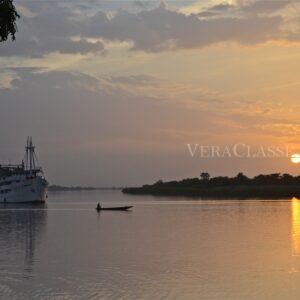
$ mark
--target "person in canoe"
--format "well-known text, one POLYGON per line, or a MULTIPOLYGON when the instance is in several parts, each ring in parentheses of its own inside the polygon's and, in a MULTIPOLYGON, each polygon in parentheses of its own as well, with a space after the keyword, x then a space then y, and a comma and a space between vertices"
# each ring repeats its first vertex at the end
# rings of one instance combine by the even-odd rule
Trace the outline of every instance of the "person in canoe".
POLYGON ((101 206, 99 202, 97 205, 97 208, 96 208, 98 211, 101 210, 102 207, 101 206))

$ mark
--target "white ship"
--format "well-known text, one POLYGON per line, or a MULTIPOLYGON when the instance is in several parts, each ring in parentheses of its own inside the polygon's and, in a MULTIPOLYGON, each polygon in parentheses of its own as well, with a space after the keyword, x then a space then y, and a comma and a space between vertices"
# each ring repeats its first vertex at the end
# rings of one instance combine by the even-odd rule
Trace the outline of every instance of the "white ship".
POLYGON ((37 159, 35 153, 35 148, 32 142, 32 138, 28 137, 27 141, 25 158, 20 165, 0 165, 0 203, 39 203, 44 202, 47 196, 47 192, 48 184, 46 180, 43 175, 42 168, 37 165, 37 159))

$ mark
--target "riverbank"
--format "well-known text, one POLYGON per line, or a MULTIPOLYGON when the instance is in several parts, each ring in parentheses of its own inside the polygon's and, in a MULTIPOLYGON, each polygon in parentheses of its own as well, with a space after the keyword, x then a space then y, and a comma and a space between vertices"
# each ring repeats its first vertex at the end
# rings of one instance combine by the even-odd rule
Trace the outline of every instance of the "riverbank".
POLYGON ((295 197, 300 198, 300 186, 281 186, 271 185, 249 186, 234 186, 203 187, 181 187, 149 186, 125 188, 121 191, 126 194, 144 195, 163 196, 181 196, 202 198, 212 199, 210 198, 219 199, 289 199, 295 197))

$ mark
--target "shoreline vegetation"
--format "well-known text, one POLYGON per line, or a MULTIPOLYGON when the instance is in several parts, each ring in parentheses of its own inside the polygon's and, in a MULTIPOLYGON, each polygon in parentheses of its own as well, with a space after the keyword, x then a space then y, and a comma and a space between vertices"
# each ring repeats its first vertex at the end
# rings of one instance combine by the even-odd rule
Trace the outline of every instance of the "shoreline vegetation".
POLYGON ((50 185, 48 189, 50 191, 83 191, 100 190, 120 190, 123 188, 119 187, 92 187, 86 186, 88 187, 78 186, 66 186, 54 185, 50 185))
POLYGON ((300 176, 293 176, 289 174, 282 174, 278 173, 263 175, 263 174, 250 178, 241 173, 234 177, 220 176, 211 178, 209 173, 201 173, 200 178, 189 178, 178 181, 172 181, 164 182, 160 180, 153 184, 148 185, 148 184, 141 187, 127 187, 121 190, 122 192, 128 194, 162 196, 183 196, 207 199, 289 199, 295 197, 300 198, 300 176))

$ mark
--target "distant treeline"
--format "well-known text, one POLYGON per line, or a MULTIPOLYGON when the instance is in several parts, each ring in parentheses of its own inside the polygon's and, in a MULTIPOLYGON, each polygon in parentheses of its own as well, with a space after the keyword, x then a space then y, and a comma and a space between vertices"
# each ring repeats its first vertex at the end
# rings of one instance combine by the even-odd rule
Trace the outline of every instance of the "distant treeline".
POLYGON ((164 182, 160 180, 153 184, 135 188, 124 188, 122 192, 133 194, 142 194, 180 196, 188 196, 208 198, 281 198, 300 197, 300 176, 293 176, 289 174, 282 174, 278 173, 263 175, 263 174, 250 178, 246 176, 242 173, 238 173, 235 177, 222 176, 214 177, 210 177, 209 173, 204 172, 201 173, 199 178, 189 178, 178 181, 172 181, 164 182))
POLYGON ((50 185, 48 189, 50 190, 48 191, 80 191, 97 190, 115 190, 120 189, 122 188, 114 187, 91 187, 73 186, 69 187, 57 185, 50 185))

